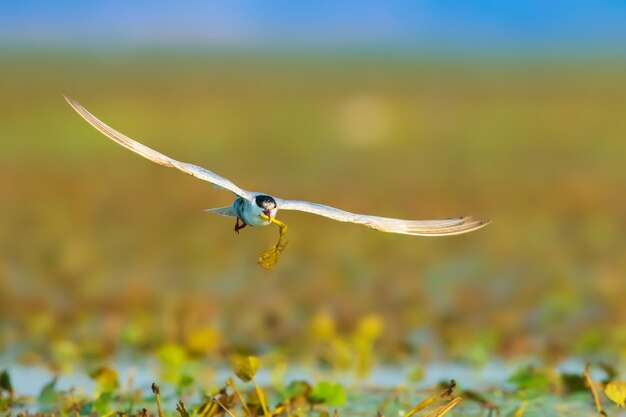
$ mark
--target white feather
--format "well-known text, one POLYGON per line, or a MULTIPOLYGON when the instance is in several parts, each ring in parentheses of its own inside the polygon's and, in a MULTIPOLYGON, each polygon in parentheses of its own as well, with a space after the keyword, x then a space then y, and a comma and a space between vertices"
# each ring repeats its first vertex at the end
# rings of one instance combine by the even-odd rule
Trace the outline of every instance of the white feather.
POLYGON ((223 216, 228 217, 237 217, 232 208, 232 206, 226 206, 228 207, 213 208, 209 209, 205 209, 204 211, 209 212, 223 216))
POLYGON ((406 220, 357 214, 345 211, 328 206, 304 201, 294 200, 288 200, 276 199, 279 210, 296 210, 315 214, 335 220, 345 222, 361 224, 379 231, 411 235, 428 236, 438 236, 455 235, 465 233, 479 229, 487 225, 488 223, 469 216, 453 218, 441 220, 406 220))
POLYGON ((112 140, 130 150, 158 164, 168 167, 172 167, 178 169, 202 180, 210 182, 216 186, 230 191, 241 197, 248 199, 251 198, 251 193, 240 188, 229 180, 201 167, 191 164, 178 161, 164 155, 148 147, 137 142, 112 128, 87 111, 84 107, 74 100, 65 96, 66 100, 74 110, 90 124, 99 131, 112 140))

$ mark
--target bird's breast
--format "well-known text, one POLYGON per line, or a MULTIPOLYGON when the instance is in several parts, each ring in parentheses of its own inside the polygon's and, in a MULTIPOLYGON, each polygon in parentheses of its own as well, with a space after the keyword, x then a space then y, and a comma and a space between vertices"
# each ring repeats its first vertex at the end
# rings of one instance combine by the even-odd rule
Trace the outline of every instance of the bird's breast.
POLYGON ((266 226, 272 223, 260 217, 258 212, 251 205, 249 210, 244 210, 242 219, 249 225, 255 227, 266 226))
POLYGON ((271 222, 266 220, 262 218, 257 215, 251 215, 253 216, 248 216, 243 219, 247 224, 254 227, 267 226, 271 224, 271 222))
POLYGON ((234 201, 233 206, 233 210, 237 216, 247 224, 254 227, 266 226, 272 223, 264 219, 258 215, 262 213, 262 209, 254 206, 251 202, 242 198, 239 198, 234 201))

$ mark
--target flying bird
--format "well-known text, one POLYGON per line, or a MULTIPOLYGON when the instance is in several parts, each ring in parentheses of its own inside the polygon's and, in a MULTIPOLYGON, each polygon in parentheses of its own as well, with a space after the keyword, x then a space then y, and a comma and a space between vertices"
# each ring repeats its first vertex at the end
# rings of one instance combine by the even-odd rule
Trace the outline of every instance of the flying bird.
MULTIPOLYGON (((284 247, 281 241, 287 226, 275 218, 278 210, 293 210, 307 212, 339 221, 360 224, 379 231, 419 236, 445 236, 462 234, 482 228, 489 223, 470 216, 458 217, 439 220, 405 220, 352 213, 329 206, 311 202, 278 198, 264 193, 247 191, 239 187, 231 181, 213 172, 199 166, 175 160, 137 142, 107 125, 92 114, 76 101, 68 97, 63 96, 72 108, 90 124, 103 134, 118 144, 156 163, 166 167, 175 168, 202 180, 212 183, 215 187, 227 190, 235 194, 236 198, 230 206, 209 209, 205 211, 236 219, 234 231, 238 232, 248 225, 254 227, 267 226, 273 223, 280 225, 281 239, 274 249, 277 253, 273 264, 284 247)), ((262 252, 258 262, 268 268, 274 267, 271 260, 266 266, 261 263, 262 252)))

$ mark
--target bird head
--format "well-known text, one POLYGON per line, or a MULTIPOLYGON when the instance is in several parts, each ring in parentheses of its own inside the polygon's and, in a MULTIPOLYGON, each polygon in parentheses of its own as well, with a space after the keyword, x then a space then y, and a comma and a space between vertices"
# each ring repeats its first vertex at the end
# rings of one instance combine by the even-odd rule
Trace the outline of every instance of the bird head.
POLYGON ((274 217, 277 210, 277 205, 275 200, 273 197, 266 195, 257 195, 254 199, 255 204, 261 209, 262 213, 271 218, 274 217))

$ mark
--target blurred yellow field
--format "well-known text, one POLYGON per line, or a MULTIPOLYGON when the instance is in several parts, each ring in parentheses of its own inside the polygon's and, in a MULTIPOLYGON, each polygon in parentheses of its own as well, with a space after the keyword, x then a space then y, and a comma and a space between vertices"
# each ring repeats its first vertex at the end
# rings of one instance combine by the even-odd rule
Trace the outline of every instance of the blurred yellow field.
POLYGON ((626 80, 621 62, 611 66, 586 62, 392 59, 356 55, 347 57, 148 53, 136 56, 74 54, 14 54, 1 68, 0 107, 0 182, 4 197, 0 210, 0 310, 3 347, 27 340, 32 352, 67 339, 106 354, 127 346, 148 347, 170 342, 184 344, 191 334, 211 329, 211 346, 216 352, 238 346, 278 345, 299 356, 316 336, 309 331, 319 317, 330 317, 337 334, 351 335, 365 316, 378 318, 383 336, 376 339, 376 356, 390 361, 412 355, 485 361, 494 354, 509 356, 537 354, 555 358, 586 352, 621 354, 626 347, 622 286, 626 250, 623 155, 626 151, 626 80), (438 218, 469 214, 494 220, 489 227, 470 235, 436 239, 389 235, 301 213, 279 213, 279 218, 290 225, 290 244, 277 268, 271 274, 257 267, 255 254, 275 241, 275 229, 244 230, 235 236, 231 220, 204 214, 204 208, 231 204, 231 195, 180 173, 158 167, 110 143, 76 116, 61 98, 69 93, 113 127, 172 157, 209 168, 249 189, 325 203, 356 212, 417 219, 438 218), (419 343, 424 336, 434 343, 419 343))

